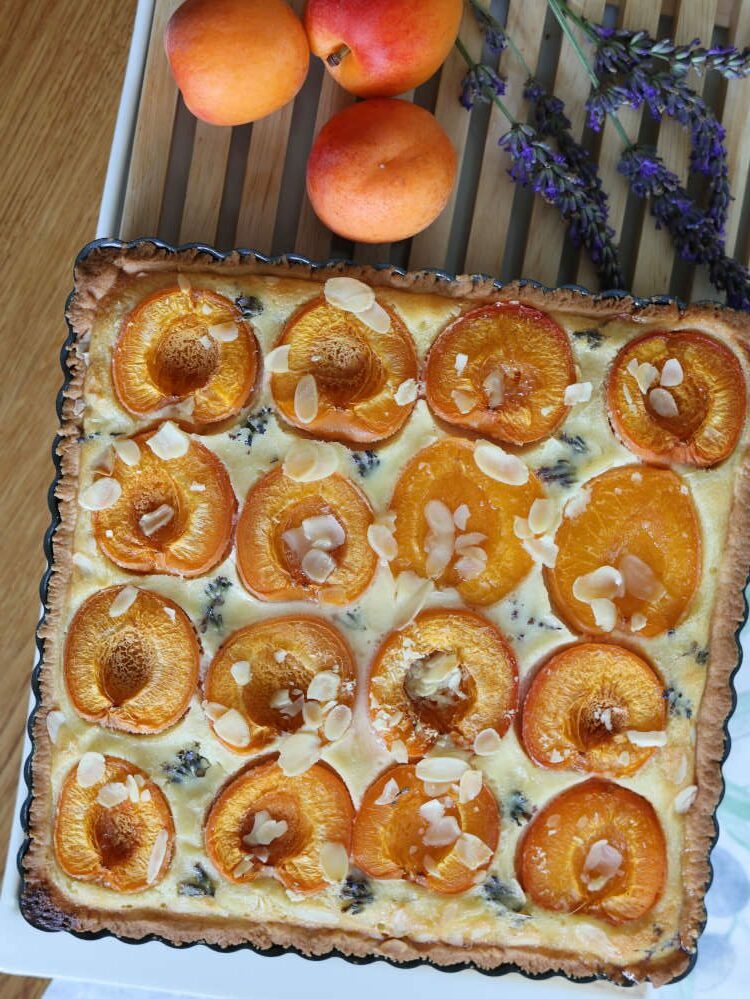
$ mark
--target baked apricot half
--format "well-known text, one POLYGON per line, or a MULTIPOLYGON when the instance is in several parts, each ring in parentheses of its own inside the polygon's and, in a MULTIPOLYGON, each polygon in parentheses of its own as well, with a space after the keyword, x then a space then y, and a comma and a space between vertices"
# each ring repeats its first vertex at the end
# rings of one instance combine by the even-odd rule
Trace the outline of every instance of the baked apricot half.
POLYGON ((442 736, 447 736, 456 747, 471 748, 480 732, 491 729, 501 736, 506 732, 517 707, 518 672, 516 658, 501 632, 489 621, 477 614, 466 610, 432 609, 423 612, 407 627, 388 636, 376 653, 369 680, 369 711, 372 725, 389 748, 398 740, 402 741, 411 757, 421 756, 442 736))
POLYGON ((130 439, 128 451, 117 448, 111 478, 115 480, 117 499, 104 509, 96 509, 92 515, 93 530, 98 546, 105 555, 122 568, 139 573, 159 573, 189 577, 202 575, 223 560, 229 548, 237 504, 228 474, 223 464, 212 451, 168 422, 130 439))
POLYGON ((304 616, 286 616, 255 623, 232 634, 216 653, 209 667, 203 684, 205 699, 210 703, 214 717, 209 719, 214 734, 231 749, 237 751, 256 751, 268 745, 282 733, 301 729, 318 732, 326 742, 341 736, 351 720, 355 688, 355 665, 348 645, 336 629, 322 619, 304 616), (232 715, 220 714, 220 707, 232 715))
POLYGON ((186 711, 198 681, 200 649, 193 626, 184 611, 171 600, 151 591, 127 585, 107 588, 92 595, 79 608, 69 626, 64 653, 64 674, 67 691, 76 710, 86 720, 119 730, 140 734, 160 732, 176 723, 186 711))
POLYGON ((286 888, 298 892, 313 892, 323 889, 331 882, 345 879, 350 851, 354 810, 348 790, 339 776, 325 764, 316 763, 302 774, 294 777, 285 776, 275 760, 266 760, 249 766, 229 781, 214 801, 207 816, 204 835, 207 854, 222 876, 235 883, 247 883, 264 874, 276 877, 286 888))
POLYGON ((281 467, 264 475, 249 491, 237 525, 236 539, 238 567, 244 586, 259 599, 271 601, 312 600, 338 605, 351 603, 368 587, 376 568, 377 558, 367 540, 367 531, 374 518, 366 497, 350 479, 336 472, 315 482, 299 482, 287 476, 281 467))
POLYGON ((617 434, 629 449, 647 461, 658 464, 683 463, 700 467, 710 467, 726 459, 735 448, 744 423, 746 411, 746 383, 739 360, 729 347, 708 335, 694 331, 657 331, 637 338, 621 349, 612 365, 607 382, 607 399, 610 419, 617 434))
POLYGON ((453 758, 427 758, 418 764, 397 765, 380 775, 366 790, 354 824, 353 853, 356 864, 369 876, 380 879, 404 879, 421 884, 439 893, 453 894, 465 891, 481 880, 497 848, 500 831, 500 817, 495 799, 477 771, 471 771, 463 761, 453 758), (448 782, 439 782, 439 796, 430 796, 430 780, 419 776, 426 764, 426 773, 440 773, 441 763, 446 774, 455 774, 448 782))
POLYGON ((429 406, 438 417, 456 426, 467 428, 495 441, 525 446, 548 436, 562 423, 569 411, 564 402, 565 388, 576 380, 572 353, 566 334, 549 315, 527 306, 498 302, 468 311, 453 322, 437 337, 428 354, 425 371, 426 396, 429 406))
POLYGON ((666 707, 663 684, 650 665, 633 652, 616 645, 581 642, 554 655, 536 673, 524 700, 522 715, 522 741, 529 756, 540 766, 622 776, 633 773, 646 762, 663 739, 666 720, 666 707))
POLYGON ((125 409, 136 416, 146 416, 188 398, 192 398, 192 412, 186 422, 193 427, 209 427, 234 415, 247 403, 256 381, 259 363, 259 349, 252 329, 235 305, 223 296, 213 291, 191 287, 188 281, 183 281, 184 288, 176 287, 157 292, 143 300, 124 319, 113 351, 112 374, 117 397, 125 409))
POLYGON ((56 808, 54 830, 54 846, 57 862, 69 877, 95 883, 118 892, 138 892, 161 882, 168 869, 174 848, 174 825, 168 802, 160 789, 145 772, 125 759, 89 751, 74 765, 63 782, 56 808))
POLYGON ((653 637, 675 626, 684 616, 697 589, 701 571, 701 537, 697 513, 686 484, 673 471, 646 466, 626 465, 606 471, 585 484, 585 503, 576 503, 576 514, 564 517, 555 537, 558 548, 556 565, 545 570, 549 593, 557 610, 574 631, 601 635, 619 629, 653 637))
POLYGON ((664 833, 651 803, 639 794, 607 780, 593 778, 567 789, 547 803, 533 818, 520 842, 516 859, 517 875, 524 890, 534 903, 547 910, 586 913, 616 925, 639 919, 650 911, 661 896, 665 884, 667 861, 664 833))
POLYGON ((385 323, 376 330, 365 324, 357 313, 330 304, 322 295, 303 305, 288 321, 277 347, 288 348, 287 370, 271 374, 271 390, 278 409, 287 422, 320 438, 354 444, 371 444, 392 437, 408 419, 416 397, 400 386, 414 384, 417 374, 416 351, 409 331, 393 309, 377 304, 385 323))
POLYGON ((527 518, 533 501, 544 496, 540 482, 521 460, 483 442, 476 446, 465 439, 445 438, 413 455, 397 482, 390 506, 396 516, 395 533, 399 553, 391 566, 395 573, 409 569, 424 578, 432 578, 438 587, 455 587, 467 603, 485 605, 499 600, 518 585, 532 567, 532 559, 514 532, 515 517, 527 518), (507 476, 501 471, 503 482, 482 470, 490 466, 481 458, 488 449, 499 454, 510 463, 507 476))

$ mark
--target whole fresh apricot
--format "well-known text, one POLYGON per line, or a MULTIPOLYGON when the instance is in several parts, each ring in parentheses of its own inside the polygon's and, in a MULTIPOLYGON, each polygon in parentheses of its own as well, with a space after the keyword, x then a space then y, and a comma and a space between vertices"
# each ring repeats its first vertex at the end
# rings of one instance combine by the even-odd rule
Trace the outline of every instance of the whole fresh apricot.
POLYGON ((304 18, 312 52, 325 60, 326 67, 340 85, 350 92, 363 97, 392 97, 418 86, 430 78, 448 56, 459 30, 463 6, 461 0, 348 0, 347 4, 336 0, 307 0, 304 18))
POLYGON ((432 114, 410 102, 388 99, 375 99, 354 104, 333 117, 322 129, 312 148, 307 167, 307 192, 315 212, 324 224, 341 236, 359 242, 391 242, 410 237, 427 227, 445 207, 455 181, 457 158, 452 142, 432 114))
POLYGON ((305 80, 309 62, 309 46, 301 23, 285 0, 186 0, 171 17, 165 35, 165 48, 173 75, 188 108, 195 116, 211 124, 226 126, 238 125, 262 118, 277 110, 294 98, 305 80))

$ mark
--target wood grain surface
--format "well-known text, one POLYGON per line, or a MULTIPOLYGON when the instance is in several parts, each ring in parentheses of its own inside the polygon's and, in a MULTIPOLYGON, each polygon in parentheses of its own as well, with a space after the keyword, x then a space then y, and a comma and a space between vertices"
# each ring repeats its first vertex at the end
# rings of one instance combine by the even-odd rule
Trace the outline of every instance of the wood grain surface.
MULTIPOLYGON (((39 609, 38 586, 43 567, 42 538, 50 519, 45 497, 53 472, 49 449, 56 429, 55 398, 62 379, 57 356, 65 336, 63 309, 71 284, 71 264, 80 246, 93 237, 135 9, 135 0, 2 0, 2 28, 0 35, 0 133, 4 137, 0 154, 0 231, 3 235, 0 331, 4 359, 0 414, 4 431, 0 440, 0 519, 4 529, 0 581, 4 619, 0 641, 0 838, 3 859, 14 806, 23 725, 26 717, 34 631, 39 609)), ((0 999, 35 999, 43 992, 45 982, 0 975, 0 999)))

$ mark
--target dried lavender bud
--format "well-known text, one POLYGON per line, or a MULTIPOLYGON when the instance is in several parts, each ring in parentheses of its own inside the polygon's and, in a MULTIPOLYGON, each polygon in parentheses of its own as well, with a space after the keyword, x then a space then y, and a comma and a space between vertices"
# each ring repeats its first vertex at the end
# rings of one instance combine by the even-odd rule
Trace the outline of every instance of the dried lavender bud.
POLYGON ((520 790, 513 790, 508 797, 503 803, 503 810, 508 818, 520 826, 531 819, 536 810, 535 806, 531 803, 525 794, 520 790))
POLYGON ((750 75, 750 49, 739 50, 731 46, 704 48, 697 37, 687 44, 678 45, 671 39, 654 40, 647 32, 610 29, 591 24, 590 35, 596 39, 595 73, 600 77, 606 74, 626 73, 642 63, 659 60, 667 63, 672 72, 684 75, 692 68, 701 73, 711 70, 718 72, 728 79, 736 79, 750 75))
POLYGON ((271 407, 264 407, 255 413, 249 415, 242 426, 230 432, 229 436, 231 440, 239 441, 243 443, 249 451, 256 436, 260 436, 266 433, 268 425, 272 412, 271 407))
POLYGON ((540 466, 535 472, 541 480, 548 484, 556 484, 564 488, 568 488, 575 484, 577 480, 575 468, 568 458, 560 458, 552 465, 540 466))
POLYGON ((505 80, 492 67, 482 63, 477 63, 470 68, 462 80, 459 101, 467 110, 471 110, 475 103, 492 102, 494 98, 505 93, 505 80))
POLYGON ((235 301, 236 306, 242 313, 245 318, 252 318, 262 313, 264 307, 260 300, 255 296, 240 296, 235 301))
POLYGON ((168 783, 184 783, 191 780, 204 777, 211 764, 205 757, 200 754, 200 743, 195 742, 192 748, 180 749, 172 761, 162 763, 161 768, 167 776, 168 783))
POLYGON ((494 53, 499 53, 507 47, 508 41, 505 32, 499 22, 476 0, 469 0, 469 4, 488 47, 494 53))
POLYGON ((706 647, 701 647, 697 641, 693 641, 687 651, 683 653, 683 657, 690 657, 694 659, 698 665, 704 666, 708 663, 710 655, 709 649, 706 647))
POLYGON ((683 717, 690 719, 693 714, 692 702, 684 693, 673 686, 666 688, 663 695, 667 703, 669 714, 675 717, 683 717))
POLYGON ((365 631, 367 627, 362 612, 358 607, 357 608, 333 615, 333 618, 340 626, 352 631, 365 631))
POLYGON ((343 912, 355 915, 362 912, 364 908, 374 900, 374 894, 370 883, 366 878, 348 875, 340 890, 340 897, 343 901, 341 908, 343 912))
POLYGON ((587 329, 589 330, 578 331, 574 331, 573 336, 581 341, 585 339, 588 349, 596 349, 602 344, 604 337, 601 331, 596 329, 587 329))
POLYGON ((223 626, 223 617, 217 609, 225 603, 225 592, 233 585, 227 577, 218 576, 213 580, 209 581, 204 590, 209 599, 205 607, 204 613, 199 624, 199 632, 205 633, 209 624, 213 624, 217 630, 221 630, 223 626))
POLYGON ((200 863, 196 863, 193 867, 194 874, 194 878, 185 880, 178 882, 177 889, 178 895, 192 897, 211 897, 215 896, 215 883, 207 873, 200 863))
POLYGON ((558 436, 558 440, 569 447, 576 453, 583 454, 588 452, 588 446, 584 438, 579 435, 569 435, 563 432, 558 436))
POLYGON ((363 478, 366 477, 378 468, 380 464, 380 459, 376 453, 371 450, 360 452, 351 452, 351 457, 359 473, 363 478))
POLYGON ((481 892, 487 901, 500 907, 517 913, 522 910, 526 903, 526 896, 518 881, 504 882, 494 875, 490 875, 482 885, 481 892))

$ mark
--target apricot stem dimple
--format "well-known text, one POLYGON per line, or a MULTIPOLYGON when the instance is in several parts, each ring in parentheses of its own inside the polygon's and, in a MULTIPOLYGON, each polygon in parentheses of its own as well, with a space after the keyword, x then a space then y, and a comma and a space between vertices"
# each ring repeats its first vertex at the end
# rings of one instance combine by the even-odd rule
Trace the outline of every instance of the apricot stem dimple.
POLYGON ((340 65, 343 60, 352 50, 345 44, 343 44, 330 53, 326 58, 326 62, 330 67, 334 68, 340 65))

